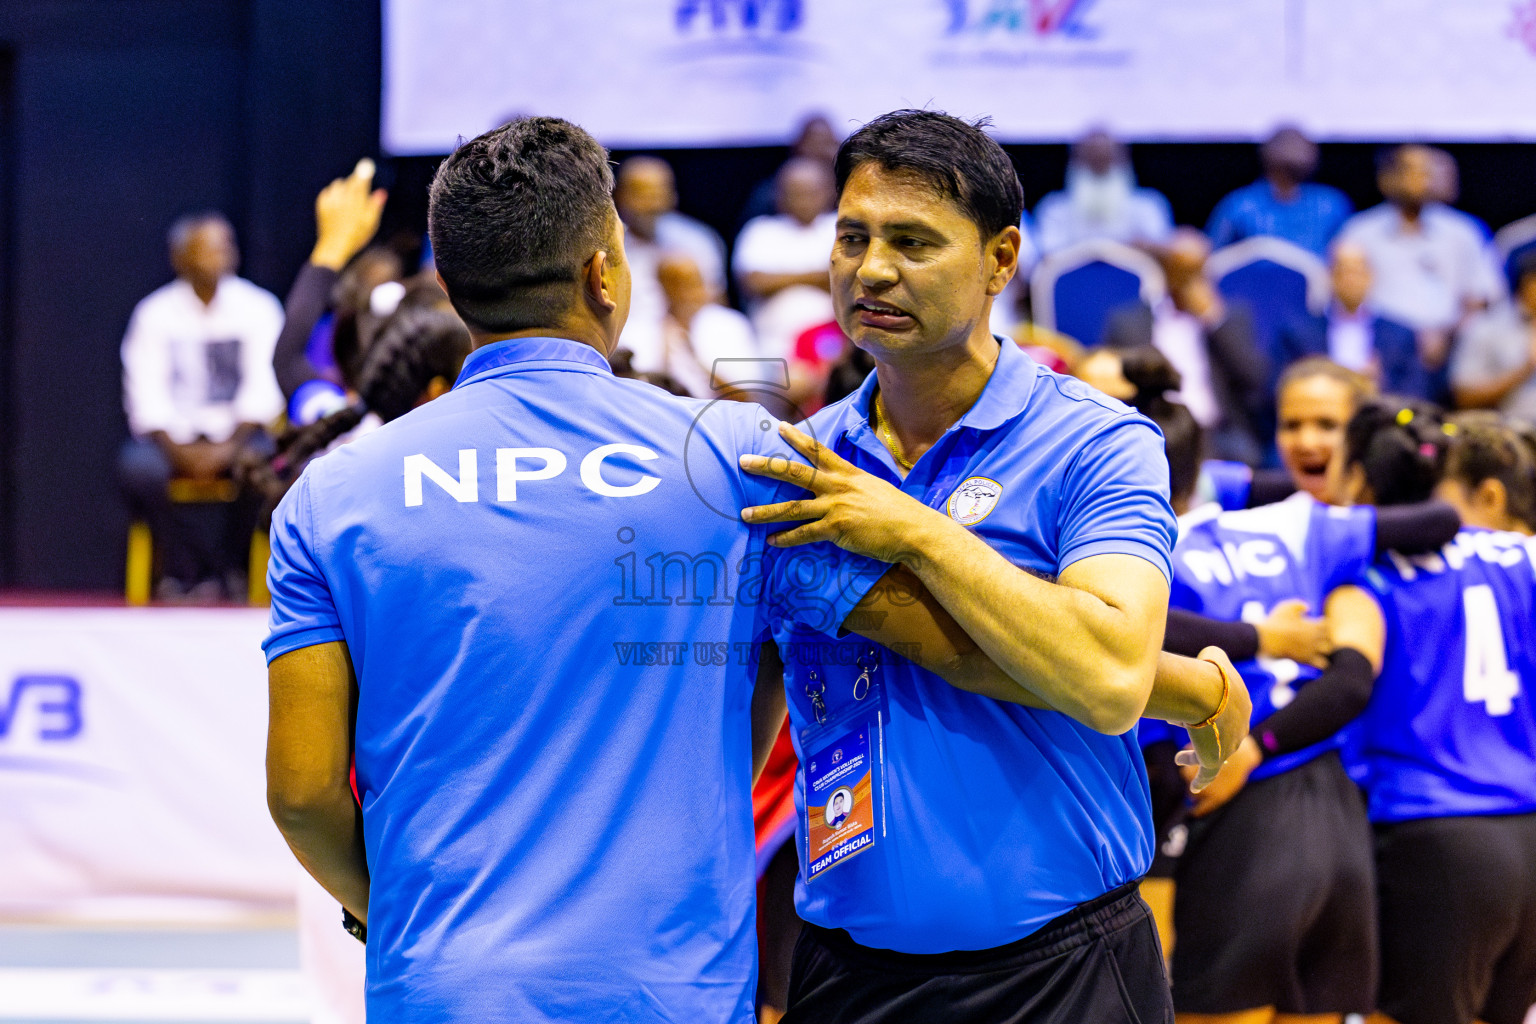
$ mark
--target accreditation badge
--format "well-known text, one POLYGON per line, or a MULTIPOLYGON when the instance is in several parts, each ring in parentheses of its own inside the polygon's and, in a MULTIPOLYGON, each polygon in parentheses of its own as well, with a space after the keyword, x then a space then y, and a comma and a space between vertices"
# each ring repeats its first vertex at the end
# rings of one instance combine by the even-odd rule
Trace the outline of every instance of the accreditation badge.
MULTIPOLYGON (((810 881, 873 846, 883 827, 881 775, 883 756, 883 703, 878 687, 871 687, 868 668, 855 686, 853 702, 802 732, 802 748, 805 753, 805 817, 804 824, 806 879, 810 881)), ((819 716, 824 707, 818 695, 815 701, 819 716)))

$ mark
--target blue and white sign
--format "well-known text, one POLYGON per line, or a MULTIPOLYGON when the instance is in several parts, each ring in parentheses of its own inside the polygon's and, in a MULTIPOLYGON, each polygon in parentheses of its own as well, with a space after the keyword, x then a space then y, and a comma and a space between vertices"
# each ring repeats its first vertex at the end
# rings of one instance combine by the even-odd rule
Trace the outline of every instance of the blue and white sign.
POLYGON ((441 153, 518 113, 551 114, 577 121, 611 147, 782 143, 806 111, 825 111, 844 132, 882 112, 905 106, 932 107, 969 117, 991 115, 1003 141, 1056 140, 1102 123, 1131 138, 1252 138, 1287 120, 1330 138, 1536 138, 1536 4, 1536 0, 997 0, 436 0, 389 0, 385 5, 385 148, 397 153, 441 153))

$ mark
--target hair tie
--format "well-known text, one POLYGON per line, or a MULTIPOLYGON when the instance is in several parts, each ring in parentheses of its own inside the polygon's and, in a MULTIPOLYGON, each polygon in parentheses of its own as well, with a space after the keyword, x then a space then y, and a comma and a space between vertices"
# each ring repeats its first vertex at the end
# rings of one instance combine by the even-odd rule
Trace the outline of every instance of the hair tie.
POLYGON ((1426 442, 1420 445, 1419 452, 1422 457, 1429 459, 1433 459, 1437 453, 1437 449, 1434 444, 1426 442))
POLYGON ((1405 407, 1396 414, 1396 423, 1401 426, 1406 426, 1410 424, 1414 418, 1414 411, 1410 408, 1405 407))

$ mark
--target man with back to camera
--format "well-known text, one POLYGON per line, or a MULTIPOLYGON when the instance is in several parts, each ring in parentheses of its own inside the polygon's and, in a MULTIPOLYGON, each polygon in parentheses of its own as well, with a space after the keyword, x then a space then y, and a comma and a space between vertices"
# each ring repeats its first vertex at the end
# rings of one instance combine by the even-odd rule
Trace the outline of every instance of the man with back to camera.
POLYGON ((832 294, 841 327, 877 364, 859 391, 808 420, 820 443, 789 427, 783 432, 817 469, 746 456, 744 468, 811 488, 815 497, 743 512, 749 523, 812 520, 769 540, 776 547, 825 540, 910 571, 1019 688, 995 701, 964 692, 857 636, 841 639, 787 623, 778 628, 797 752, 802 862, 796 906, 808 925, 795 951, 787 1021, 799 1024, 929 1021, 1172 1021, 1169 988, 1153 923, 1134 886, 1151 862, 1153 836, 1144 766, 1131 727, 1148 689, 1163 633, 1173 532, 1162 439, 1147 420, 1073 379, 1051 373, 987 331, 991 304, 1016 269, 1022 192, 1008 155, 978 127, 934 111, 898 111, 870 122, 844 143, 837 160, 838 234, 831 260, 832 294), (874 823, 827 842, 814 825, 827 785, 848 783, 842 764, 868 746, 874 823), (1025 691, 1037 704, 1005 703, 1025 691))
MULTIPOLYGON (((802 573, 765 548, 763 530, 699 511, 771 502, 787 491, 733 473, 739 453, 781 453, 757 406, 680 400, 610 373, 606 360, 622 330, 630 286, 604 151, 581 129, 553 118, 518 119, 463 146, 442 165, 432 187, 431 230, 441 278, 477 343, 453 392, 314 462, 274 514, 268 775, 272 813, 301 862, 369 928, 369 1012, 389 1021, 750 1020, 753 988, 753 857, 748 746, 765 750, 778 726, 774 686, 731 686, 740 666, 699 656, 756 642, 771 612, 829 632, 860 615, 876 640, 896 635, 923 645, 953 624, 930 606, 868 595, 881 566, 825 549, 809 557, 834 571, 802 573), (362 811, 352 801, 347 769, 354 751, 362 811), (706 570, 741 573, 736 589, 706 570)), ((1168 683, 1182 721, 1197 721, 1218 704, 1222 681, 1211 667, 1175 659, 1168 683)), ((952 676, 973 686, 1004 685, 990 659, 971 650, 945 656, 952 676)), ((1234 739, 1205 746, 1211 776, 1234 739)))

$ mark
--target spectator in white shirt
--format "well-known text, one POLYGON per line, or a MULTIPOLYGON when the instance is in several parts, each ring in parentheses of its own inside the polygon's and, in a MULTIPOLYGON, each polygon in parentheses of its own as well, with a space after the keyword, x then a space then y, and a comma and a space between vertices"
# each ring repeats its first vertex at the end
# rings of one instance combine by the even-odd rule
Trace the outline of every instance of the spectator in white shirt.
POLYGON ((1135 245, 1152 245, 1165 241, 1173 231, 1171 209, 1166 199, 1155 190, 1137 187, 1127 148, 1103 130, 1094 130, 1074 144, 1063 190, 1046 195, 1035 209, 1036 242, 1044 256, 1086 240, 1105 239, 1135 245))
POLYGON ((227 477, 240 451, 266 442, 262 428, 282 412, 284 404, 272 367, 274 348, 283 320, 282 305, 274 295, 233 275, 239 258, 232 228, 222 215, 211 213, 183 217, 172 226, 168 238, 176 280, 156 290, 136 305, 122 347, 125 408, 132 438, 124 448, 119 467, 127 498, 135 513, 148 520, 161 555, 166 596, 191 586, 201 596, 216 598, 225 586, 235 591, 234 566, 243 566, 255 510, 240 509, 230 519, 226 551, 208 543, 169 501, 166 487, 173 477, 209 481, 227 477))
POLYGON ((718 296, 723 296, 726 284, 724 243, 712 228, 678 212, 674 172, 667 162, 654 156, 638 156, 622 161, 615 175, 615 204, 626 228, 625 249, 631 268, 632 285, 631 308, 620 344, 635 354, 637 365, 660 359, 667 305, 658 278, 659 263, 669 253, 687 254, 699 268, 707 285, 718 296))
POLYGON ((1503 296, 1503 280, 1480 225, 1473 218, 1438 201, 1448 188, 1446 156, 1421 145, 1405 145, 1388 152, 1379 168, 1378 185, 1386 201, 1349 219, 1340 237, 1360 245, 1368 254, 1376 276, 1370 302, 1384 315, 1417 331, 1422 362, 1433 372, 1444 368, 1453 334, 1468 317, 1503 296))
MULTIPOLYGON (((749 320, 740 312, 720 304, 693 259, 681 253, 664 256, 657 271, 668 309, 663 328, 664 342, 660 359, 645 359, 637 352, 632 364, 637 371, 666 374, 683 385, 694 397, 712 397, 729 390, 729 385, 742 377, 743 360, 756 361, 757 347, 749 320)), ((757 376, 748 371, 748 380, 757 376)))
POLYGON ((835 182, 826 164, 806 157, 788 160, 777 176, 777 215, 756 217, 744 227, 736 242, 733 270, 745 296, 763 355, 787 358, 802 332, 834 320, 830 294, 829 271, 831 252, 836 233, 836 216, 831 210, 835 196, 835 182))
POLYGON ((1451 382, 1458 407, 1496 409, 1503 414, 1529 424, 1536 424, 1536 252, 1525 254, 1517 263, 1517 289, 1512 301, 1472 317, 1465 328, 1451 362, 1451 382))

